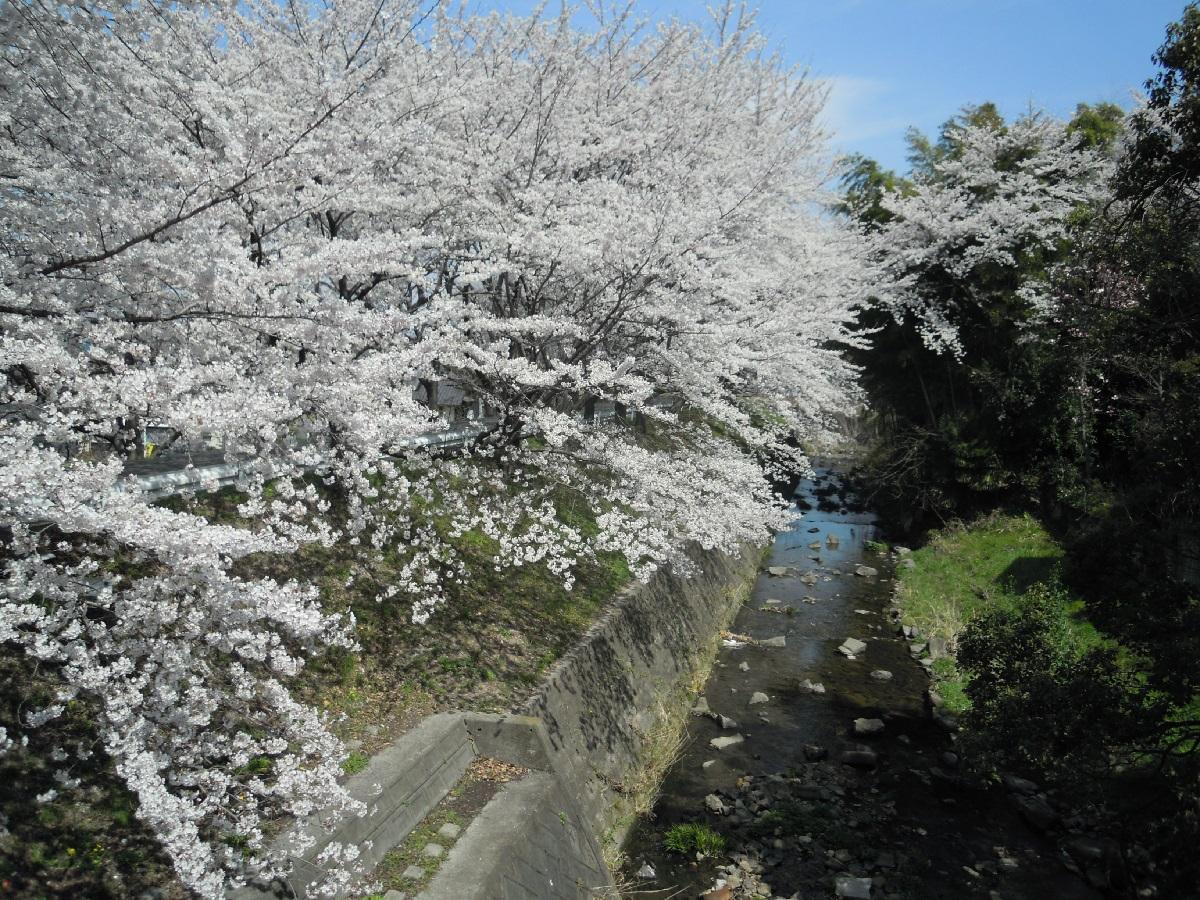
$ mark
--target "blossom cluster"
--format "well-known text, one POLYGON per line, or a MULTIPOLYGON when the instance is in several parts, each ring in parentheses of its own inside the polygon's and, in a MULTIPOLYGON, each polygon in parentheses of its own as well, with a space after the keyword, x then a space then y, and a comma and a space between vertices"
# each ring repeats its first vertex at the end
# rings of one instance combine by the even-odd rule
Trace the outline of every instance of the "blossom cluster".
POLYGON ((936 161, 910 191, 885 194, 884 205, 893 218, 872 236, 873 257, 881 269, 876 287, 877 302, 899 320, 911 316, 927 346, 939 352, 962 353, 955 324, 962 306, 980 302, 973 292, 989 273, 1006 272, 1031 319, 1053 313, 1052 264, 1047 264, 1067 238, 1073 212, 1105 199, 1113 164, 1104 154, 1085 147, 1063 122, 1033 113, 1003 127, 989 122, 956 124, 949 133, 955 151, 936 161))
MULTIPOLYGON (((866 273, 857 234, 819 213, 830 164, 817 120, 824 97, 818 82, 779 66, 748 18, 719 7, 711 25, 638 23, 630 10, 597 6, 596 22, 459 14, 412 0, 287 4, 266 0, 105 3, 4 4, 0 124, 0 642, 60 679, 58 697, 0 731, 0 752, 80 698, 95 704, 100 742, 188 887, 209 898, 250 879, 286 876, 288 858, 271 843, 263 823, 285 817, 333 818, 360 810, 337 781, 342 748, 323 716, 294 699, 287 685, 313 653, 354 644, 353 616, 324 606, 312 586, 237 576, 238 559, 342 540, 405 560, 401 577, 384 591, 409 598, 415 623, 434 615, 452 581, 467 576, 452 539, 474 529, 496 542, 495 566, 546 565, 569 586, 578 561, 600 551, 622 552, 639 578, 682 558, 687 543, 731 551, 788 521, 765 477, 803 462, 793 443, 825 436, 854 376, 834 351, 866 273), (245 465, 243 526, 219 525, 140 495, 125 469, 147 427, 167 432, 172 448, 215 446, 245 465), (447 383, 473 397, 487 428, 463 453, 413 452, 412 438, 446 426, 428 391, 447 383), (594 507, 598 528, 588 534, 556 517, 552 498, 566 485, 594 507), (615 421, 586 414, 597 400, 621 405, 615 421)), ((334 870, 354 855, 337 849, 334 870)))

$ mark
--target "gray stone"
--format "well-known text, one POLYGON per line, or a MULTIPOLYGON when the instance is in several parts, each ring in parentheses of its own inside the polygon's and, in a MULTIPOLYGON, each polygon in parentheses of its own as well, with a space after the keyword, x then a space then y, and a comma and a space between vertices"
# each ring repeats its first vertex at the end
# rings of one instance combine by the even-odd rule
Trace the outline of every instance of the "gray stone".
POLYGON ((949 655, 947 642, 943 637, 934 636, 929 638, 928 645, 929 655, 934 659, 943 658, 949 655))
POLYGON ((1085 862, 1102 860, 1104 856, 1104 847, 1099 841, 1080 834, 1068 841, 1065 846, 1068 852, 1074 857, 1085 862))
POLYGON ((712 759, 702 762, 702 769, 708 769, 716 763, 716 759, 712 759))
POLYGON ((734 745, 742 743, 745 739, 741 734, 729 736, 723 736, 711 739, 709 743, 714 749, 721 750, 734 745))
POLYGON ((1025 795, 1031 795, 1037 792, 1038 785, 1029 780, 1012 775, 1004 775, 1002 778, 1003 783, 1007 790, 1013 793, 1025 795))
POLYGON ((867 645, 864 641, 851 637, 845 639, 842 644, 838 647, 838 651, 849 657, 853 657, 858 655, 867 649, 867 645))
POLYGON ((430 858, 439 858, 444 855, 445 849, 442 845, 431 842, 426 844, 422 850, 422 856, 430 858))
POLYGON ((814 682, 806 678, 799 683, 798 687, 802 690, 812 693, 817 693, 821 694, 825 693, 825 688, 822 683, 814 682))
POLYGON ((765 693, 759 692, 754 692, 749 701, 749 705, 755 705, 769 702, 769 697, 765 693))
POLYGON ((750 669, 748 662, 742 661, 738 666, 739 670, 743 672, 748 672, 750 669))
POLYGON ((705 807, 711 812, 716 815, 728 815, 729 809, 717 794, 708 794, 705 798, 705 807))
POLYGON ((874 577, 878 575, 878 570, 873 567, 862 565, 860 565, 855 568, 855 575, 862 577, 874 577))
POLYGON ((912 570, 916 568, 916 562, 911 558, 903 558, 898 562, 898 567, 907 570, 912 570))
POLYGON ((786 640, 785 636, 779 635, 767 639, 760 642, 762 646, 768 647, 779 648, 786 647, 786 640))
POLYGON ((652 879, 656 877, 655 869, 647 862, 644 862, 642 866, 637 873, 637 877, 644 879, 652 879))
POLYGON ((857 768, 874 768, 878 762, 878 757, 875 752, 868 750, 850 750, 842 753, 840 759, 843 764, 857 768))
POLYGON ((854 733, 859 736, 873 736, 879 734, 885 729, 885 725, 883 721, 877 718, 856 718, 854 721, 854 733))
POLYGON ((405 880, 416 881, 423 879, 425 876, 425 870, 421 867, 414 865, 409 865, 402 874, 402 876, 405 880))
POLYGON ((822 544, 818 541, 814 541, 808 545, 810 549, 816 551, 822 549, 822 544))
POLYGON ((1043 831, 1048 829, 1058 821, 1058 815, 1050 805, 1038 797, 1032 796, 1019 795, 1012 799, 1022 816, 1035 828, 1043 831))
POLYGON ((871 678, 878 681, 890 681, 893 677, 893 673, 887 670, 878 669, 880 670, 873 670, 870 674, 871 678))
POLYGON ((815 573, 810 571, 800 577, 800 581, 806 585, 810 586, 817 585, 819 578, 815 573))
POLYGON ((437 833, 441 836, 447 839, 452 840, 456 839, 459 835, 461 831, 461 827, 453 823, 445 823, 439 828, 437 833))
POLYGON ((787 577, 791 572, 790 567, 780 566, 769 566, 766 571, 770 575, 773 577, 787 577))
POLYGON ((828 534, 826 537, 826 543, 829 549, 837 549, 840 544, 839 538, 833 534, 828 534))
POLYGON ((902 546, 895 546, 894 551, 897 555, 903 557, 907 556, 912 553, 912 549, 902 546))
POLYGON ((706 716, 711 714, 711 712, 706 697, 702 695, 697 700, 695 704, 691 709, 692 715, 699 716, 706 716))
POLYGON ((934 709, 932 712, 932 720, 946 731, 952 733, 959 730, 959 724, 956 716, 941 709, 934 709))
POLYGON ((849 900, 871 900, 872 882, 870 878, 858 877, 847 875, 838 875, 835 880, 835 893, 837 897, 849 900))
POLYGON ((737 722, 729 717, 722 715, 717 715, 716 719, 722 729, 730 730, 737 728, 737 722))

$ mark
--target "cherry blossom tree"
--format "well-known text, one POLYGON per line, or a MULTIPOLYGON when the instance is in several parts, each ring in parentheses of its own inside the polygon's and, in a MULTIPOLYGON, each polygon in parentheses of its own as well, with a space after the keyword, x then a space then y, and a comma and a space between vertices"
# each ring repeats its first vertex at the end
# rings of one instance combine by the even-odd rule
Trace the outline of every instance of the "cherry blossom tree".
POLYGON ((1110 158, 1088 147, 1066 124, 1034 112, 1008 125, 982 113, 984 106, 949 123, 939 147, 927 147, 927 159, 911 190, 886 195, 882 203, 892 218, 873 234, 874 256, 884 271, 877 289, 877 304, 899 320, 911 315, 931 350, 962 354, 955 323, 968 307, 994 303, 986 288, 1000 280, 1012 281, 1011 292, 1031 317, 1046 313, 1052 304, 1048 277, 1060 256, 1074 212, 1104 200, 1112 167, 1110 158))
MULTIPOLYGON (((497 540, 496 566, 545 564, 569 585, 576 562, 602 550, 620 550, 640 578, 667 563, 685 567, 687 545, 733 552, 789 521, 764 476, 803 464, 792 438, 818 439, 852 387, 852 372, 832 350, 867 274, 857 234, 817 212, 830 163, 815 121, 824 97, 816 84, 770 56, 750 17, 719 8, 711 25, 638 23, 629 9, 596 7, 593 27, 575 27, 571 9, 556 19, 467 15, 411 0, 352 0, 324 5, 264 2, 57 4, 23 0, 0 10, 5 60, 0 111, 0 374, 0 525, 3 529, 0 639, 57 684, 52 702, 32 704, 0 738, 10 748, 77 701, 90 704, 101 745, 189 888, 213 898, 230 885, 287 874, 287 859, 270 845, 263 822, 285 817, 333 818, 360 811, 337 782, 342 748, 323 716, 293 699, 287 685, 314 652, 355 643, 353 616, 324 606, 312 586, 238 577, 238 559, 342 540, 360 545, 364 567, 385 551, 405 558, 404 576, 386 591, 410 598, 415 624, 436 613, 448 581, 467 574, 449 539, 474 528, 497 540), (165 427, 180 447, 214 441, 247 467, 239 528, 154 504, 122 472, 143 426, 165 427), (477 443, 455 454, 411 450, 412 438, 444 425, 419 390, 437 382, 458 385, 494 411, 477 443), (556 518, 551 496, 568 484, 594 507, 599 533, 587 535, 556 518), (615 422, 587 415, 597 400, 620 404, 615 422)), ((354 848, 330 847, 331 891, 352 878, 354 848)), ((86 747, 53 748, 65 785, 86 747)))

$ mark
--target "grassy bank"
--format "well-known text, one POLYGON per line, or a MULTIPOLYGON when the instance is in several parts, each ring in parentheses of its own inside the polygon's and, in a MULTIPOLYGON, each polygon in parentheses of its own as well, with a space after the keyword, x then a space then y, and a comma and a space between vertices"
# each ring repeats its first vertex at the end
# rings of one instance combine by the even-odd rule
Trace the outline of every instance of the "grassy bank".
POLYGON ((899 596, 904 624, 917 627, 923 640, 943 640, 950 655, 935 660, 933 668, 934 685, 950 711, 963 712, 969 707, 965 679, 953 658, 960 638, 969 623, 990 612, 1020 609, 1032 594, 1059 605, 1069 629, 1065 638, 1085 647, 1103 639, 1081 615, 1083 604, 1057 586, 1057 573, 1065 551, 1035 518, 1027 515, 1017 516, 994 514, 969 524, 955 523, 936 533, 925 546, 911 554, 911 563, 898 568, 899 596))

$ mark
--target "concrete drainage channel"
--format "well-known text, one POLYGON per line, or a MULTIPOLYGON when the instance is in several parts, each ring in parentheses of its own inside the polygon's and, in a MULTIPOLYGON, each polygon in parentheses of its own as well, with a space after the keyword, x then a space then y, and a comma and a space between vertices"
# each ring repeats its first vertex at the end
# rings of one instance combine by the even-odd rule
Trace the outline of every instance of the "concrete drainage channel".
POLYGON ((430 717, 373 758, 365 770, 348 779, 349 791, 369 805, 368 815, 346 820, 330 833, 311 827, 316 841, 297 863, 289 884, 235 892, 238 899, 305 896, 322 871, 314 861, 330 843, 356 845, 369 871, 409 835, 457 784, 475 758, 486 757, 530 770, 522 779, 504 784, 460 835, 419 900, 560 900, 617 896, 603 855, 604 843, 620 844, 634 820, 629 784, 639 777, 659 729, 686 717, 688 687, 710 660, 718 638, 753 586, 762 552, 748 545, 737 556, 701 551, 692 552, 693 572, 683 577, 668 569, 623 592, 571 652, 558 661, 526 706, 510 716, 450 712, 430 717))

